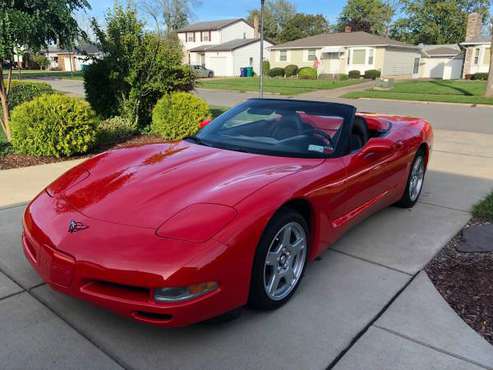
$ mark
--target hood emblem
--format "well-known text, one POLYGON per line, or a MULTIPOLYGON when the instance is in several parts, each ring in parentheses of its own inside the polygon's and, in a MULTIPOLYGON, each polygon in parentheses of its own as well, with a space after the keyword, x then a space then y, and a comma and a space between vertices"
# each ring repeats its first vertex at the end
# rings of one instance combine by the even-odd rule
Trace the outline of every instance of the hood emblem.
POLYGON ((76 220, 71 220, 68 227, 68 232, 70 233, 74 233, 80 231, 85 230, 89 228, 90 227, 80 222, 74 221, 76 220))

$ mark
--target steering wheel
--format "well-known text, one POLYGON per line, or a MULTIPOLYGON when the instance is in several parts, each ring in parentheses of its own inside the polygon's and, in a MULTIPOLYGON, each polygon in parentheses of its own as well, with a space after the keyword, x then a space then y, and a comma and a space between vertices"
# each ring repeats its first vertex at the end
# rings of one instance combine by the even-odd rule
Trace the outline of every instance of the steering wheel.
POLYGON ((317 134, 328 140, 328 141, 333 149, 335 149, 335 144, 332 137, 329 134, 322 130, 320 129, 314 128, 312 129, 304 131, 307 133, 317 134))

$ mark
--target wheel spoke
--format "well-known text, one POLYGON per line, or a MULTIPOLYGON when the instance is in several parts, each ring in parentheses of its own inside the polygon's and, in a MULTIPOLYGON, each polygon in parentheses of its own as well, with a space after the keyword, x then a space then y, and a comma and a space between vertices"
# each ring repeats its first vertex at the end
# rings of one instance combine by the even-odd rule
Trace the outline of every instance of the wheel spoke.
POLYGON ((292 266, 290 266, 284 275, 284 277, 288 286, 291 286, 292 283, 295 278, 295 275, 292 266))
POLYGON ((270 252, 267 254, 266 263, 267 265, 272 266, 277 266, 278 262, 279 253, 275 252, 270 252))
POLYGON ((288 225, 284 230, 282 237, 282 246, 285 247, 289 247, 290 243, 291 236, 292 232, 292 228, 291 225, 288 225))
POLYGON ((281 278, 281 276, 277 273, 274 271, 273 273, 267 289, 270 295, 275 295, 276 292, 278 288, 281 278))

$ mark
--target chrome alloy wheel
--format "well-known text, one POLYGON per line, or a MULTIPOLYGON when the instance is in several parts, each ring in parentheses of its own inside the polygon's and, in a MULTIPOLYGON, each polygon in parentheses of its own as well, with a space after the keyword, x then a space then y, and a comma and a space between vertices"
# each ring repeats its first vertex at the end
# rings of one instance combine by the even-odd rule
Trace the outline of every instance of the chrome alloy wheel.
POLYGON ((264 266, 264 289, 269 298, 275 301, 280 301, 290 294, 296 286, 302 274, 306 262, 307 244, 307 236, 303 227, 298 222, 291 222, 282 227, 275 236, 270 244, 264 266))
POLYGON ((410 181, 409 188, 409 197, 414 203, 417 199, 421 191, 423 185, 425 172, 424 157, 422 156, 418 156, 415 161, 412 168, 410 181))

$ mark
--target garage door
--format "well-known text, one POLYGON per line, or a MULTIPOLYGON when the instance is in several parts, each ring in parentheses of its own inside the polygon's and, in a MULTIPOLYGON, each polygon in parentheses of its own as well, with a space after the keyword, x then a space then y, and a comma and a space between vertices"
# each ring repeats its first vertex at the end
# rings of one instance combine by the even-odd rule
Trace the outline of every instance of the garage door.
POLYGON ((218 57, 214 56, 213 58, 212 56, 207 59, 206 67, 212 70, 213 71, 215 76, 229 76, 230 73, 228 63, 228 58, 226 57, 218 57))

